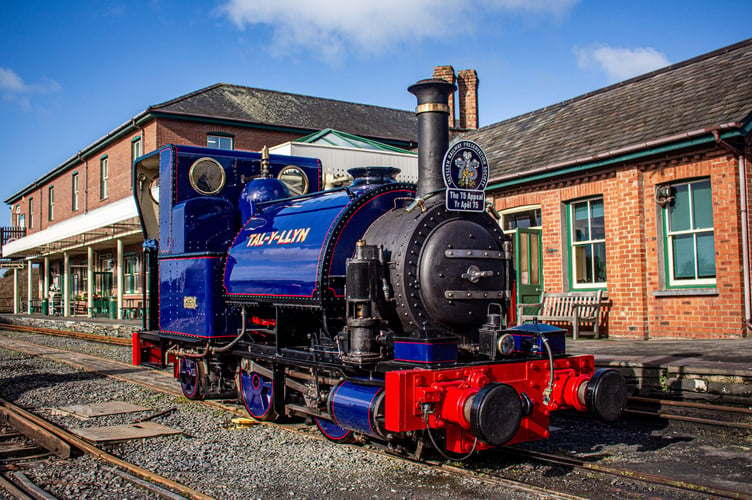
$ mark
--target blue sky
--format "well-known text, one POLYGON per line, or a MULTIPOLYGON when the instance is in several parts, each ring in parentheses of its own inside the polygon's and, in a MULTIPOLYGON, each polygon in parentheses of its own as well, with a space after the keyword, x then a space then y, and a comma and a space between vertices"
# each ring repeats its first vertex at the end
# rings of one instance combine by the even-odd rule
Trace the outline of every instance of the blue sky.
MULTIPOLYGON (((3 153, 0 199, 5 199, 147 107, 218 82, 222 82, 411 110, 416 103, 405 87, 431 75, 435 65, 451 64, 457 69, 477 69, 480 81, 479 111, 481 126, 565 100, 651 70, 675 63, 752 37, 752 1, 728 0, 723 2, 650 0, 256 0, 36 1, 16 2, 5 0, 0 18, 0 149, 3 153)), ((7 224, 8 215, 0 215, 1 224, 7 224)))

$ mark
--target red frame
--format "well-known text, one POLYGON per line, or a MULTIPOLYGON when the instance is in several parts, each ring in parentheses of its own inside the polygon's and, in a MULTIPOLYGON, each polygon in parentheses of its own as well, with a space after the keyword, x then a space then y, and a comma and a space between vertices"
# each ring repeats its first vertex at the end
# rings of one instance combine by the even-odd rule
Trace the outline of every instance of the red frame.
POLYGON ((422 409, 423 404, 430 404, 433 412, 428 418, 429 428, 446 430, 446 449, 456 453, 467 453, 475 445, 477 450, 491 447, 481 442, 476 443, 464 412, 465 402, 477 393, 480 388, 491 382, 500 382, 510 385, 519 393, 525 393, 533 403, 531 415, 523 416, 518 432, 507 444, 543 439, 549 437, 549 416, 551 411, 572 408, 582 411, 586 409, 580 398, 580 387, 589 381, 594 371, 594 359, 592 355, 559 358, 554 360, 554 382, 552 390, 548 391, 550 379, 549 360, 543 359, 530 361, 510 362, 449 369, 415 369, 387 372, 386 377, 386 430, 394 432, 405 432, 426 429, 426 423, 422 409), (549 391, 547 404, 544 398, 549 391))

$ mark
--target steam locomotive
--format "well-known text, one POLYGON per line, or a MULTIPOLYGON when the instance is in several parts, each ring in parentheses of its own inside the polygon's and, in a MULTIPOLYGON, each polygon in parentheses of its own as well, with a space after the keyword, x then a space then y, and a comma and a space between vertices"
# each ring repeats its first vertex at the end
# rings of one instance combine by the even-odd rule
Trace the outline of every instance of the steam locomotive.
MULTIPOLYGON (((295 415, 309 417, 332 441, 377 440, 393 451, 414 452, 429 444, 444 456, 468 455, 478 450, 548 437, 550 412, 573 407, 606 421, 618 419, 626 403, 626 383, 615 370, 595 370, 593 357, 566 355, 564 331, 542 323, 506 328, 513 284, 512 247, 482 195, 481 210, 465 211, 447 205, 445 155, 448 149, 448 97, 456 88, 442 80, 423 80, 408 88, 418 99, 419 177, 417 185, 396 181, 397 168, 361 167, 349 170, 354 179, 347 187, 322 191, 322 169, 319 160, 251 152, 225 151, 170 145, 138 160, 134 169, 135 195, 146 240, 144 245, 145 281, 150 300, 143 331, 134 336, 134 363, 173 363, 184 395, 190 399, 238 397, 252 417, 265 421, 295 415)), ((480 172, 465 169, 466 185, 480 172)), ((478 163, 467 151, 463 161, 478 163)))

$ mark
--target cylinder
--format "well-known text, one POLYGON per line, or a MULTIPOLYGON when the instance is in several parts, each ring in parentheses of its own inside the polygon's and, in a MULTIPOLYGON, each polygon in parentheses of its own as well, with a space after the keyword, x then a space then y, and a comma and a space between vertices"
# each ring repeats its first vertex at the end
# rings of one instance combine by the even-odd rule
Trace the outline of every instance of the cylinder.
POLYGON ((448 98, 456 89, 455 85, 439 79, 426 79, 418 82, 409 87, 408 91, 416 96, 418 103, 416 110, 418 118, 418 143, 419 147, 417 192, 416 197, 423 198, 427 195, 444 187, 441 162, 448 147, 449 133, 449 126, 448 122, 449 112, 448 98))
POLYGON ((347 429, 373 437, 384 439, 383 418, 384 391, 381 386, 363 385, 345 381, 333 388, 329 397, 329 404, 332 420, 342 428, 347 429))

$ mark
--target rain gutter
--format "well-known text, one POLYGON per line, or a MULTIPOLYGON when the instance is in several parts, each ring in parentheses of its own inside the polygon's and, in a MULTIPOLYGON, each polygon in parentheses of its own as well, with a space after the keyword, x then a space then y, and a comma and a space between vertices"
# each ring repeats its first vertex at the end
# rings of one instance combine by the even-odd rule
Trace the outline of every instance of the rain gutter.
MULTIPOLYGON (((319 132, 321 129, 314 127, 302 127, 293 125, 279 124, 270 124, 249 120, 226 118, 208 115, 177 111, 168 111, 150 110, 152 116, 159 118, 176 118, 185 121, 189 121, 224 125, 250 127, 266 130, 270 130, 309 135, 313 132, 319 132)), ((363 133, 362 138, 373 140, 404 149, 407 149, 416 143, 412 140, 408 140, 375 136, 363 133)))
POLYGON ((148 120, 152 115, 151 111, 147 109, 92 143, 47 173, 16 193, 7 198, 3 203, 10 204, 25 195, 39 188, 49 181, 75 165, 79 162, 80 158, 84 158, 115 141, 134 130, 138 130, 137 124, 141 124, 148 120))
POLYGON ((724 133, 723 138, 743 135, 732 130, 744 127, 740 121, 723 124, 674 135, 655 140, 628 146, 604 153, 594 155, 552 164, 541 167, 501 176, 490 183, 486 190, 493 190, 567 174, 585 171, 595 168, 632 160, 689 147, 715 142, 713 132, 732 131, 724 133))

